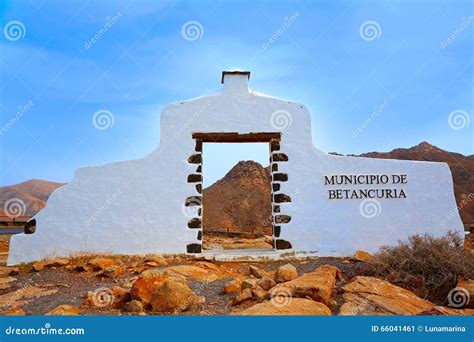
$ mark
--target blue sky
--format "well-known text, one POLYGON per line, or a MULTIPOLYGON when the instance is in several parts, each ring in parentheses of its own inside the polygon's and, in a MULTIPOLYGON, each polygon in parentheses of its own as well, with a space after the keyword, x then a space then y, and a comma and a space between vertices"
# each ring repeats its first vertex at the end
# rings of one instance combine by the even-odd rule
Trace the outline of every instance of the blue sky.
POLYGON ((309 107, 313 118, 313 139, 316 146, 327 152, 335 151, 346 154, 390 150, 397 147, 409 147, 425 140, 442 148, 466 154, 474 154, 473 79, 473 9, 470 1, 217 1, 157 1, 145 0, 99 1, 61 1, 1 1, 0 74, 1 151, 0 185, 9 185, 33 178, 61 181, 70 181, 77 167, 142 157, 158 146, 160 110, 168 103, 211 93, 220 88, 220 71, 235 67, 252 71, 250 86, 258 91, 304 103, 309 107), (91 117, 102 108, 113 113, 114 125, 104 130, 95 129, 91 117), (182 34, 183 25, 191 20, 203 28, 197 39, 191 40, 182 34), (6 30, 20 21, 20 36, 6 30), (94 42, 89 41, 108 23, 110 27, 94 42), (376 35, 370 35, 371 24, 376 35))

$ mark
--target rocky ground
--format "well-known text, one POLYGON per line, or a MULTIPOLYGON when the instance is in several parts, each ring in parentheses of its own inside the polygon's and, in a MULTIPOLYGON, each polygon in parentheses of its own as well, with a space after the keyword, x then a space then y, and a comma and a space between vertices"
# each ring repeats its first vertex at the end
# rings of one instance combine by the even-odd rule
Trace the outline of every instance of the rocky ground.
POLYGON ((205 233, 203 239, 203 249, 208 250, 222 250, 257 249, 272 249, 272 236, 267 235, 262 237, 256 238, 243 238, 223 236, 218 236, 212 235, 205 233))
MULTIPOLYGON (((290 259, 282 261, 240 262, 212 262, 184 256, 167 257, 159 256, 134 257, 116 256, 84 256, 68 259, 59 258, 13 267, 0 266, 0 310, 2 315, 161 315, 165 314, 188 315, 370 315, 374 314, 391 315, 443 314, 454 315, 474 315, 474 309, 448 307, 446 302, 434 302, 420 298, 411 292, 377 278, 364 276, 364 261, 371 257, 364 253, 359 253, 352 258, 309 258, 305 260, 290 259)), ((474 296, 474 281, 464 280, 463 286, 474 296)))

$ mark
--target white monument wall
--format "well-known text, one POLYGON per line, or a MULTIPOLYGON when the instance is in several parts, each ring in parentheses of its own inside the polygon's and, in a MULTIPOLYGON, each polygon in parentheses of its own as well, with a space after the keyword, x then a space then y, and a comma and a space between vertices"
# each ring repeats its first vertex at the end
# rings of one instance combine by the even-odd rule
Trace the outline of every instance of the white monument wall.
MULTIPOLYGON (((187 176, 195 172, 196 164, 188 164, 188 157, 195 153, 195 142, 192 138, 192 132, 281 132, 281 153, 288 155, 289 161, 279 163, 279 172, 288 174, 288 181, 281 183, 280 193, 290 195, 292 202, 280 204, 282 214, 291 215, 291 222, 282 225, 280 238, 290 242, 293 248, 274 253, 298 252, 324 256, 343 256, 352 254, 359 248, 373 253, 382 244, 392 244, 413 234, 431 234, 437 236, 444 234, 449 230, 464 232, 455 201, 451 174, 447 164, 441 163, 389 160, 328 155, 313 146, 311 134, 311 116, 304 105, 274 98, 250 91, 247 87, 247 76, 230 74, 225 77, 223 92, 209 96, 172 104, 166 107, 161 114, 161 140, 157 149, 144 158, 78 169, 70 183, 54 191, 43 210, 35 216, 37 224, 35 234, 18 234, 11 238, 8 265, 51 257, 88 253, 136 254, 185 253, 187 244, 199 243, 196 229, 187 228, 191 209, 182 205, 188 196, 199 196, 194 183, 187 183, 187 176), (325 176, 336 175, 369 174, 406 175, 408 183, 401 185, 389 185, 385 187, 404 189, 407 198, 381 199, 364 207, 358 199, 328 199, 328 190, 339 187, 325 185, 325 176), (371 207, 376 209, 374 216, 371 207)), ((357 189, 361 186, 340 186, 344 188, 357 189)))

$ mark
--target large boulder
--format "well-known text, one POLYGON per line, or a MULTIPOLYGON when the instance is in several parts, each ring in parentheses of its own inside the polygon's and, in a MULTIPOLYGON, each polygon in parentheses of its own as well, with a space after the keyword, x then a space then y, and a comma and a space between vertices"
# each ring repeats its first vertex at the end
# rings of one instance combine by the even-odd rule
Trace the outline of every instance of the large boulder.
POLYGON ((261 315, 331 315, 331 311, 326 305, 309 299, 295 298, 284 298, 283 302, 281 297, 275 297, 269 301, 257 304, 251 307, 241 311, 232 313, 234 315, 252 315, 254 316, 261 315))
POLYGON ((270 290, 270 294, 273 298, 276 296, 310 298, 326 305, 330 304, 332 292, 336 283, 336 279, 341 277, 341 272, 337 267, 329 265, 323 265, 312 272, 304 274, 296 279, 283 283, 277 285, 270 290))
POLYGON ((345 292, 343 296, 345 303, 341 306, 339 314, 342 315, 417 315, 436 306, 434 304, 417 296, 412 292, 375 277, 361 276, 355 276, 351 282, 343 287, 345 292))
POLYGON ((176 273, 171 274, 163 270, 155 269, 147 270, 141 273, 137 280, 133 284, 130 292, 132 299, 140 300, 143 304, 145 306, 149 305, 152 295, 164 285, 165 281, 171 278, 179 279, 181 281, 186 282, 184 277, 180 276, 176 273))
POLYGON ((281 283, 285 282, 290 281, 298 277, 298 273, 296 267, 290 264, 285 264, 287 265, 280 266, 277 271, 275 277, 277 279, 275 279, 277 283, 281 283))
POLYGON ((162 287, 153 294, 150 301, 153 311, 168 314, 175 314, 187 310, 196 304, 203 303, 206 298, 198 296, 188 287, 187 283, 175 278, 171 278, 166 281, 162 287))

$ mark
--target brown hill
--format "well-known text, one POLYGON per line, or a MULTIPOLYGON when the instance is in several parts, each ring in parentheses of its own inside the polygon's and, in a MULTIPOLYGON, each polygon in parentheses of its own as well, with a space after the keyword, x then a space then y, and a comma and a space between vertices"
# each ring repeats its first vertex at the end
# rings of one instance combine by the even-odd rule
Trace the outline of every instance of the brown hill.
POLYGON ((243 232, 256 235, 265 234, 272 235, 271 218, 271 181, 268 168, 262 167, 259 163, 252 161, 240 161, 220 180, 203 190, 203 227, 205 231, 220 231, 243 232))
POLYGON ((0 207, 2 210, 0 213, 1 216, 5 216, 4 209, 5 204, 8 200, 15 199, 19 199, 24 202, 26 208, 21 209, 23 216, 30 217, 34 215, 44 207, 48 198, 53 191, 64 184, 64 183, 49 182, 49 181, 33 179, 15 185, 0 187, 0 207))
POLYGON ((408 149, 402 148, 395 149, 390 152, 372 152, 359 155, 365 157, 388 159, 413 160, 426 161, 446 162, 449 166, 452 173, 454 184, 454 189, 457 203, 464 225, 470 225, 474 224, 474 155, 467 156, 457 153, 443 150, 426 142, 421 143, 408 149))

